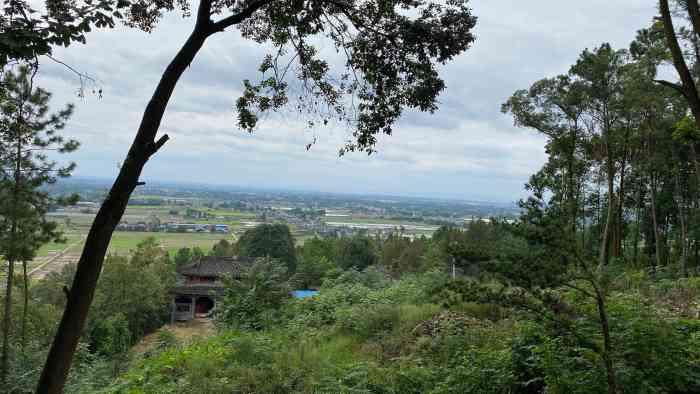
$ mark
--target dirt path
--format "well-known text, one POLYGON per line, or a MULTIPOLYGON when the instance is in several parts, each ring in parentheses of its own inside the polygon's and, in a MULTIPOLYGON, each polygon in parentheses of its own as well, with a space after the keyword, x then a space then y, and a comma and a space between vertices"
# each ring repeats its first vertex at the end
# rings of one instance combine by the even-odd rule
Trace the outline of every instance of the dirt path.
POLYGON ((136 354, 143 354, 156 347, 159 339, 158 331, 166 329, 172 333, 180 344, 186 344, 198 339, 206 338, 214 335, 216 331, 214 324, 210 318, 197 318, 192 320, 184 322, 177 322, 173 324, 168 324, 164 326, 159 330, 146 336, 137 344, 132 348, 132 352, 136 354))
POLYGON ((83 235, 81 239, 69 245, 61 251, 54 255, 50 256, 40 263, 41 264, 28 272, 28 276, 37 279, 42 279, 51 272, 56 272, 61 270, 66 265, 78 261, 79 257, 79 254, 69 254, 70 251, 84 240, 85 236, 83 235))

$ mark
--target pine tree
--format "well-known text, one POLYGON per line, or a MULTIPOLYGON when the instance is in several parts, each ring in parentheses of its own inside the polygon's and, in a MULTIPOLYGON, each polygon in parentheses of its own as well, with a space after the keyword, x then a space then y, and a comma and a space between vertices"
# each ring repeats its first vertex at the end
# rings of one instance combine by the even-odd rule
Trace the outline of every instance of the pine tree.
POLYGON ((22 262, 24 270, 24 308, 22 328, 22 343, 26 336, 26 315, 28 291, 28 282, 26 276, 26 263, 34 258, 41 245, 51 241, 63 241, 56 223, 47 220, 46 215, 51 205, 70 202, 71 199, 52 199, 43 186, 54 183, 59 178, 69 176, 76 163, 72 163, 62 166, 50 158, 48 152, 65 153, 74 151, 78 146, 78 141, 63 138, 60 133, 72 112, 72 106, 68 105, 65 109, 53 114, 49 113, 50 92, 33 86, 35 69, 21 66, 16 72, 8 71, 3 76, 3 92, 0 104, 0 252, 7 263, 7 274, 4 305, 2 363, 2 381, 6 380, 9 368, 12 308, 12 296, 15 263, 22 262))

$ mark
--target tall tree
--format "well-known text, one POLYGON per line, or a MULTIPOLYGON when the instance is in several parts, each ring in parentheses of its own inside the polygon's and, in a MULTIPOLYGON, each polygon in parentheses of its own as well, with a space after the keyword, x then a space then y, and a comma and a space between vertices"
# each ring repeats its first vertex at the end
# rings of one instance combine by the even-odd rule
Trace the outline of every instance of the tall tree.
POLYGON ((583 155, 587 147, 587 138, 583 116, 585 111, 584 86, 570 75, 561 75, 554 78, 541 80, 532 85, 528 90, 518 90, 502 107, 502 113, 512 113, 516 125, 534 129, 547 137, 548 162, 543 169, 555 182, 550 185, 557 196, 553 201, 558 201, 566 206, 569 213, 569 222, 572 233, 576 233, 580 207, 580 194, 588 166, 583 155))
POLYGON ((551 204, 551 197, 547 199, 547 179, 535 173, 526 187, 532 194, 528 199, 520 202, 523 213, 517 225, 512 227, 511 241, 500 250, 497 260, 483 266, 494 274, 506 289, 494 292, 485 288, 486 297, 511 306, 546 316, 563 330, 574 335, 582 348, 589 348, 599 356, 604 371, 609 394, 618 394, 618 381, 607 302, 609 281, 606 267, 596 268, 596 256, 575 243, 571 232, 560 230, 567 222, 567 212, 557 203, 551 204), (591 301, 596 306, 592 320, 597 324, 599 340, 577 334, 575 319, 582 319, 586 313, 582 311, 571 313, 560 293, 560 289, 568 289, 591 301))
MULTIPOLYGON (((2 374, 3 381, 8 374, 11 307, 15 263, 20 262, 24 264, 25 281, 25 317, 27 305, 27 293, 26 262, 32 259, 41 245, 53 240, 58 241, 62 239, 56 223, 47 220, 45 216, 51 204, 56 203, 41 187, 55 182, 57 178, 69 176, 76 164, 60 166, 48 157, 46 151, 50 150, 65 154, 78 148, 77 141, 64 138, 60 133, 72 112, 72 105, 55 114, 49 114, 50 93, 33 85, 34 72, 27 67, 22 67, 16 72, 7 71, 3 77, 5 93, 0 104, 0 191, 0 250, 8 264, 3 327, 2 374)), ((23 331, 27 326, 23 323, 23 331)))
MULTIPOLYGON (((661 80, 656 81, 665 86, 672 88, 681 94, 685 99, 693 116, 697 128, 700 129, 700 96, 696 82, 696 76, 694 72, 700 64, 700 51, 695 51, 687 53, 682 50, 681 43, 675 27, 670 5, 668 0, 659 0, 660 21, 662 25, 667 47, 674 67, 681 82, 677 83, 661 80)), ((691 41, 696 47, 700 36, 700 12, 698 2, 694 0, 679 0, 680 14, 685 20, 690 22, 690 27, 684 30, 683 36, 691 41)), ((700 185, 700 166, 698 159, 696 143, 690 143, 689 147, 695 166, 695 173, 700 185)))
POLYGON ((243 233, 238 241, 236 249, 244 256, 257 257, 268 257, 277 259, 285 264, 289 273, 293 274, 296 268, 296 256, 294 243, 294 239, 287 224, 261 224, 243 233))
MULTIPOLYGON (((130 195, 138 184, 140 175, 146 163, 167 141, 168 135, 156 139, 160 123, 176 84, 209 37, 223 32, 233 26, 238 26, 243 38, 272 45, 277 49, 263 60, 260 69, 265 75, 259 84, 244 81, 244 95, 237 101, 238 125, 251 131, 257 123, 256 110, 262 112, 278 109, 288 103, 289 79, 296 79, 300 88, 298 107, 302 112, 318 115, 317 123, 326 124, 335 119, 347 122, 354 130, 353 137, 341 151, 356 150, 373 151, 377 133, 392 134, 392 125, 407 107, 429 112, 437 109, 437 95, 446 87, 436 68, 466 50, 474 40, 472 30, 476 22, 465 0, 455 0, 444 3, 425 0, 414 1, 336 0, 252 0, 237 2, 200 0, 193 31, 166 69, 143 115, 141 123, 118 176, 98 213, 88 234, 65 310, 38 386, 40 393, 59 393, 63 388, 94 292, 111 235, 123 214, 130 195), (334 75, 329 61, 321 58, 315 45, 325 38, 347 58, 343 69, 334 75)), ((153 28, 164 12, 179 7, 187 11, 187 3, 168 1, 125 1, 118 2, 130 6, 129 23, 148 31, 153 28)))
POLYGON ((596 153, 607 189, 605 223, 602 234, 599 253, 599 262, 600 266, 607 265, 612 250, 614 255, 619 255, 619 248, 614 246, 612 240, 618 226, 616 212, 617 200, 620 196, 616 194, 615 185, 616 178, 620 172, 619 162, 622 156, 620 146, 620 142, 623 131, 623 76, 627 53, 620 50, 615 50, 608 44, 604 44, 592 51, 585 50, 570 71, 583 85, 586 104, 585 121, 592 139, 593 148, 596 153))

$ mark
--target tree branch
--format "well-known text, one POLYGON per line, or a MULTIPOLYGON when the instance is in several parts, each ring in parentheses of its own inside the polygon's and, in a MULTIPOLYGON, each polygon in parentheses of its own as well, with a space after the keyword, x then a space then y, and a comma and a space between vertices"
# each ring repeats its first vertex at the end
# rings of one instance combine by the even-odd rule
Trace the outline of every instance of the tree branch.
POLYGON ((210 27, 209 35, 210 34, 223 31, 227 28, 231 26, 239 23, 251 16, 255 12, 266 5, 271 1, 269 0, 255 0, 249 4, 246 8, 236 14, 231 15, 217 22, 213 23, 210 27))
POLYGON ((149 146, 149 150, 148 155, 149 157, 156 153, 169 139, 169 138, 168 134, 165 134, 154 143, 149 146))
POLYGON ((696 36, 700 36, 700 7, 697 0, 687 0, 687 10, 690 17, 691 23, 692 23, 694 32, 696 36))
POLYGON ((656 83, 663 86, 673 89, 678 92, 685 96, 685 92, 682 86, 678 84, 669 81, 661 80, 652 80, 656 83))
POLYGON ((205 32, 209 30, 212 24, 211 17, 211 12, 212 0, 201 0, 198 10, 197 15, 195 26, 195 31, 200 30, 205 32))
POLYGON ((659 0, 660 11, 667 43, 673 59, 673 63, 678 73, 682 83, 684 94, 696 119, 700 122, 700 98, 693 78, 684 57, 678 41, 672 19, 668 0, 659 0))

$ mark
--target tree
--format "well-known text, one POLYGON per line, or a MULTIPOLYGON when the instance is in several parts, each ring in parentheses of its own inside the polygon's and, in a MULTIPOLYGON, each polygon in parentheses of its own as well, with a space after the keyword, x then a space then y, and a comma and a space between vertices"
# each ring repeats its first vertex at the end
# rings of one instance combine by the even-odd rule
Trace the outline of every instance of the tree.
POLYGON ((4 3, 0 19, 0 38, 0 65, 4 67, 9 64, 36 60, 37 57, 51 54, 53 45, 67 46, 74 42, 86 42, 85 34, 95 27, 114 27, 114 18, 121 18, 121 12, 130 5, 126 2, 117 2, 109 0, 91 1, 74 1, 46 2, 44 10, 37 9, 37 5, 32 6, 28 2, 20 0, 12 0, 4 3))
POLYGON ((259 330, 265 327, 286 299, 290 298, 290 289, 286 278, 288 274, 284 264, 276 260, 267 257, 258 259, 250 266, 245 268, 241 275, 240 280, 232 279, 227 280, 225 293, 222 303, 221 312, 217 315, 218 320, 228 325, 249 329, 259 330))
POLYGON ((619 240, 616 236, 620 225, 617 220, 620 215, 616 215, 617 201, 621 196, 616 196, 615 181, 619 177, 624 180, 623 166, 617 164, 622 160, 623 153, 621 141, 627 125, 624 118, 623 83, 627 51, 615 50, 607 43, 591 51, 585 49, 570 72, 582 83, 586 103, 584 115, 589 129, 591 141, 607 188, 606 212, 599 252, 599 265, 607 265, 612 251, 613 256, 620 256, 619 240))
POLYGON ((243 256, 256 257, 268 257, 277 259, 285 264, 289 273, 292 274, 296 271, 296 256, 294 244, 294 239, 287 224, 261 224, 243 233, 237 243, 237 248, 243 256))
POLYGON ((110 256, 104 270, 95 299, 96 308, 91 311, 88 327, 92 347, 99 351, 107 353, 113 352, 111 338, 104 338, 103 334, 109 319, 115 319, 117 315, 121 315, 128 326, 130 334, 130 343, 161 326, 169 320, 169 307, 171 300, 169 291, 175 282, 175 273, 166 251, 160 248, 154 238, 148 238, 139 244, 131 257, 110 256), (105 345, 110 349, 103 349, 105 345))
POLYGON ((178 250, 175 255, 173 260, 176 267, 184 266, 185 265, 189 264, 192 260, 192 252, 190 248, 184 247, 178 250))
MULTIPOLYGON (((68 302, 38 386, 38 392, 56 393, 62 390, 91 302, 111 236, 123 214, 131 193, 140 183, 139 177, 146 163, 168 140, 167 134, 156 140, 159 125, 178 80, 193 60, 208 38, 233 26, 238 26, 244 38, 270 44, 276 48, 274 55, 265 56, 260 68, 264 75, 259 85, 244 80, 244 94, 237 100, 238 125, 251 131, 257 123, 256 110, 263 112, 278 109, 289 103, 287 91, 292 85, 286 79, 299 79, 298 110, 318 116, 310 125, 327 124, 338 118, 354 128, 353 139, 340 151, 353 150, 373 151, 377 133, 392 133, 392 125, 406 108, 430 111, 437 109, 437 96, 445 88, 436 66, 445 63, 466 50, 474 40, 472 30, 476 22, 465 0, 456 0, 445 3, 422 1, 405 2, 393 0, 388 2, 331 0, 317 1, 254 0, 230 3, 200 0, 192 33, 168 66, 144 112, 141 123, 117 178, 96 216, 85 243, 68 302), (325 37, 347 58, 342 72, 333 75, 329 61, 323 60, 314 44, 325 37), (289 70, 293 61, 297 69, 289 70)), ((129 7, 128 23, 147 31, 155 27, 163 12, 179 7, 187 11, 187 2, 147 1, 130 2, 126 0, 118 3, 129 7)))
POLYGON ((541 133, 547 137, 548 162, 543 169, 554 182, 550 186, 557 196, 553 201, 559 201, 568 208, 570 224, 575 233, 580 216, 581 190, 588 165, 584 156, 586 145, 585 125, 583 116, 585 108, 583 85, 570 75, 561 75, 554 78, 541 80, 535 83, 527 90, 518 90, 502 107, 502 113, 512 113, 516 126, 531 128, 541 133))
MULTIPOLYGON (((693 74, 700 63, 700 54, 697 50, 697 41, 700 36, 700 7, 697 1, 678 0, 681 14, 690 24, 690 29, 682 29, 681 37, 685 37, 696 50, 687 54, 682 50, 679 38, 677 34, 668 0, 659 0, 660 19, 668 51, 674 67, 680 79, 680 84, 662 80, 656 80, 659 84, 673 89, 684 97, 693 116, 696 128, 700 129, 700 94, 693 74)), ((700 185, 700 165, 697 154, 696 141, 688 145, 694 162, 696 176, 700 185)))
POLYGON ((388 270, 386 271, 396 278, 405 273, 420 271, 421 266, 421 259, 425 249, 425 243, 422 239, 411 240, 396 234, 392 234, 382 243, 379 255, 379 263, 388 270))
POLYGON ((359 234, 352 237, 339 239, 336 244, 336 262, 339 267, 346 270, 353 268, 359 271, 363 271, 364 269, 377 263, 377 257, 374 244, 370 238, 364 235, 359 234))
POLYGON ((176 267, 187 265, 200 260, 205 255, 203 251, 200 247, 196 246, 192 248, 183 247, 179 249, 173 259, 173 261, 176 267))
POLYGON ((292 280, 297 289, 310 289, 317 288, 321 285, 326 274, 336 267, 335 265, 325 257, 322 256, 317 258, 310 258, 300 257, 298 260, 297 268, 292 280))
POLYGON ((504 288, 494 290, 487 285, 481 286, 476 292, 478 300, 498 303, 530 312, 555 323, 559 328, 572 334, 583 347, 593 350, 600 358, 606 374, 608 394, 616 394, 618 389, 608 313, 606 284, 609 283, 607 267, 600 266, 596 269, 596 257, 573 240, 573 233, 566 224, 569 220, 566 210, 558 204, 549 204, 546 181, 536 173, 526 187, 533 194, 526 200, 520 202, 523 213, 518 223, 511 230, 496 258, 481 264, 482 268, 493 274, 504 288), (571 290, 594 303, 597 316, 590 319, 598 326, 601 342, 579 335, 574 320, 583 316, 585 312, 573 310, 562 296, 562 290, 571 290))
POLYGON ((231 243, 224 239, 222 239, 213 246, 210 255, 213 256, 224 257, 228 257, 237 256, 238 252, 237 244, 231 243))
POLYGON ((63 153, 73 152, 78 146, 77 140, 65 139, 60 133, 72 111, 72 105, 54 114, 49 113, 50 94, 44 90, 33 86, 34 71, 22 66, 17 72, 6 72, 3 77, 5 93, 0 104, 0 179, 0 254, 4 255, 8 267, 3 330, 2 381, 8 373, 11 306, 15 262, 22 262, 24 270, 24 315, 22 327, 22 342, 25 342, 26 317, 28 302, 28 286, 26 262, 32 259, 41 245, 50 241, 62 241, 61 233, 57 230, 57 224, 47 220, 45 216, 51 204, 69 202, 50 198, 43 186, 54 183, 59 177, 68 177, 76 164, 72 163, 62 167, 46 156, 46 151, 53 150, 63 153))
POLYGON ((454 264, 463 270, 468 273, 477 273, 479 268, 480 263, 493 259, 497 250, 496 245, 496 241, 499 237, 497 230, 497 224, 480 220, 471 222, 464 231, 458 230, 449 237, 449 241, 444 243, 444 248, 454 264))

